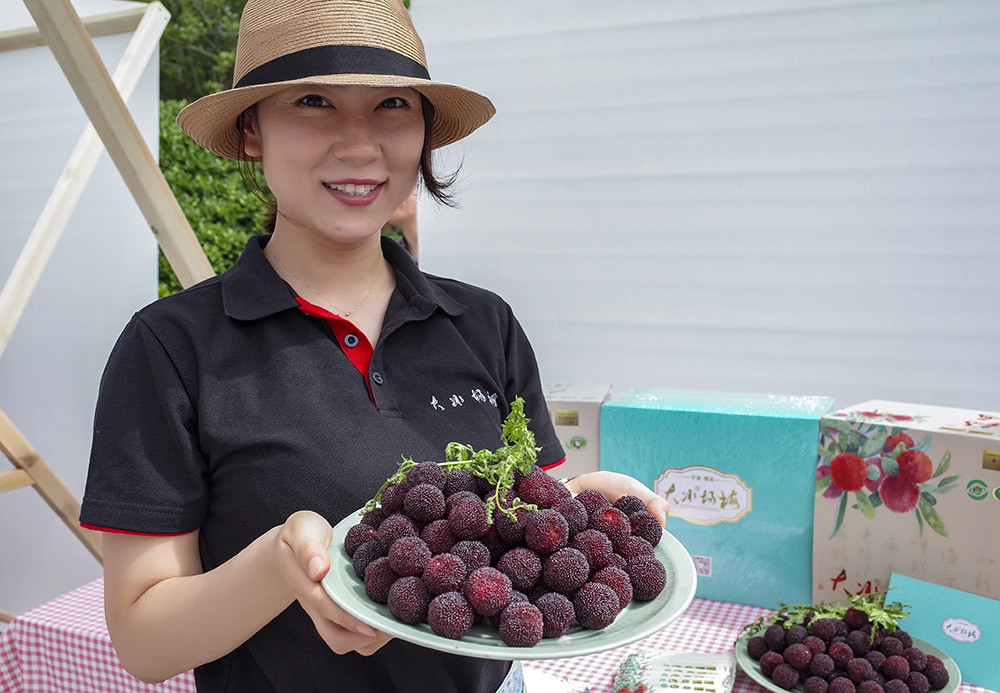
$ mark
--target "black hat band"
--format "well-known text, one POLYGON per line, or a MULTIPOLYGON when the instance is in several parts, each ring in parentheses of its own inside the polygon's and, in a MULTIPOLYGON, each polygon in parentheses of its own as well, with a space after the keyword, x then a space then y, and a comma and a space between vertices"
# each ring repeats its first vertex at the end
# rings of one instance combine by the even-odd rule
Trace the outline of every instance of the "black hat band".
POLYGON ((430 75, 426 68, 418 62, 394 51, 376 47, 349 45, 327 45, 308 48, 278 57, 251 70, 238 81, 235 88, 288 81, 323 75, 342 74, 364 74, 389 75, 430 80, 430 75))

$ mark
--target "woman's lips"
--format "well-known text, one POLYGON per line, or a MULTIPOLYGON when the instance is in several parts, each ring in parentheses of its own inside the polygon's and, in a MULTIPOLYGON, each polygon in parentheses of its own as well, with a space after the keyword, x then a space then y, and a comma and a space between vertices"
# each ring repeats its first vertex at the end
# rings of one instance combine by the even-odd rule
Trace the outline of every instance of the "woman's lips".
POLYGON ((334 198, 348 205, 357 206, 369 205, 377 199, 383 184, 370 181, 363 182, 349 182, 323 183, 324 187, 329 190, 334 198))

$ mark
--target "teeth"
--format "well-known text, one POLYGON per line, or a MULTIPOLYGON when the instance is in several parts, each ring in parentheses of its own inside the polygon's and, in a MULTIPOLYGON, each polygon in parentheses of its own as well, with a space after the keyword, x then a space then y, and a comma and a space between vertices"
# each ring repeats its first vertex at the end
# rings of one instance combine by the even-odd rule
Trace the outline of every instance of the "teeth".
POLYGON ((325 184, 326 187, 336 190, 348 195, 361 196, 367 195, 375 189, 376 185, 367 185, 345 184, 341 185, 333 184, 325 184))

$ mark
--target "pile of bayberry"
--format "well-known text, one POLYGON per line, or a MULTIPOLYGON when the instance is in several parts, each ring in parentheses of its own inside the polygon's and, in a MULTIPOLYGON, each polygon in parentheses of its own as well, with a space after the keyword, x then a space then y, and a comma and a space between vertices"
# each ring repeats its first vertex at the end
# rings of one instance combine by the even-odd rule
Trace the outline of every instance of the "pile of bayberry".
POLYGON ((659 522, 636 496, 624 496, 613 503, 597 491, 584 491, 574 496, 565 486, 536 466, 526 474, 518 473, 514 485, 492 513, 487 502, 497 487, 464 469, 448 469, 434 462, 420 462, 408 470, 405 480, 382 488, 378 504, 345 534, 344 547, 370 599, 386 605, 395 619, 408 624, 427 623, 436 635, 459 640, 480 620, 494 625, 506 646, 531 648, 543 638, 559 638, 575 626, 595 630, 606 628, 632 600, 651 601, 665 589, 667 571, 653 551, 663 534, 659 522))
POLYGON ((801 684, 806 693, 926 693, 944 688, 949 682, 949 674, 940 659, 915 647, 909 634, 898 628, 888 628, 872 624, 864 611, 849 607, 841 618, 819 618, 806 625, 798 623, 789 627, 780 622, 769 625, 764 631, 746 640, 748 655, 759 662, 761 672, 779 686, 789 690, 801 684))

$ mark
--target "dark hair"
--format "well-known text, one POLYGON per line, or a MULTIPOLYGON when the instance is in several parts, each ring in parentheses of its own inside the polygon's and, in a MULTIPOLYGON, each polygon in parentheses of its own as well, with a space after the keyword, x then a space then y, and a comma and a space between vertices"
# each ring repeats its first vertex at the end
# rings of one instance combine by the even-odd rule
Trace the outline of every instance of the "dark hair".
MULTIPOLYGON (((451 188, 458 178, 458 169, 443 177, 438 177, 433 171, 431 141, 435 109, 429 100, 421 94, 421 107, 424 123, 424 140, 419 165, 419 179, 427 193, 439 203, 453 207, 458 205, 451 188)), ((269 211, 264 227, 268 234, 274 230, 277 214, 276 201, 272 194, 262 185, 258 175, 259 161, 247 157, 244 148, 244 133, 246 124, 256 118, 256 103, 241 113, 237 120, 237 128, 240 136, 238 166, 244 182, 250 191, 264 203, 269 211)))

